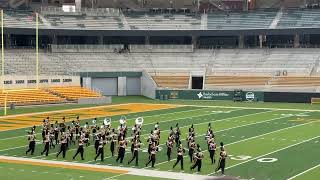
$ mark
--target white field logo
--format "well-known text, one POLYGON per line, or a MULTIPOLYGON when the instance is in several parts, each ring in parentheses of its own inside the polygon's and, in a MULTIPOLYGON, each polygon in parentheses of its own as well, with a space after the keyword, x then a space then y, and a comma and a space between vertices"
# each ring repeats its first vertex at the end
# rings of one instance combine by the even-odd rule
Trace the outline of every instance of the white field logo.
POLYGON ((255 94, 252 92, 247 92, 246 95, 246 100, 249 101, 253 101, 255 98, 255 94))
POLYGON ((199 92, 197 95, 200 100, 203 96, 202 92, 199 92))

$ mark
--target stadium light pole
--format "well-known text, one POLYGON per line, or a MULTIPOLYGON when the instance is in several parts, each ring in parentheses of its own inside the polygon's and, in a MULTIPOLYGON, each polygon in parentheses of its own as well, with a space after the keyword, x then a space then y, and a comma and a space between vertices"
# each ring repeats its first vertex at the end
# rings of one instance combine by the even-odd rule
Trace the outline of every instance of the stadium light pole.
POLYGON ((39 16, 37 12, 36 13, 36 86, 38 90, 39 86, 39 44, 38 44, 39 39, 38 35, 39 37, 38 27, 39 29, 38 20, 39 16))

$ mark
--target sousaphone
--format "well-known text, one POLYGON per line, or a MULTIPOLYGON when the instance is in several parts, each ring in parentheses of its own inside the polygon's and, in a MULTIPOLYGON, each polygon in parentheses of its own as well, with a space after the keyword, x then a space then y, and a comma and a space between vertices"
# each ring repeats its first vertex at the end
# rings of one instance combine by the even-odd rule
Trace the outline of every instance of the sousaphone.
POLYGON ((126 121, 126 116, 121 116, 120 121, 119 119, 119 123, 122 125, 125 125, 126 121))
POLYGON ((110 126, 111 124, 111 118, 110 117, 106 117, 104 120, 103 124, 106 126, 110 126))
POLYGON ((138 117, 137 119, 136 117, 135 124, 136 124, 140 126, 142 126, 142 125, 144 121, 143 117, 138 117))

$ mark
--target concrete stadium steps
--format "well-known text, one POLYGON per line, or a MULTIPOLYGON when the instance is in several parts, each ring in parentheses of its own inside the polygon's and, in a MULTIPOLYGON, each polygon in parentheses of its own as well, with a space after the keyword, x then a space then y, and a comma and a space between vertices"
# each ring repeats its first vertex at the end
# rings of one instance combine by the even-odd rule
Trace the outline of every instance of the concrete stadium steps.
POLYGON ((3 106, 4 104, 5 98, 7 98, 7 105, 11 104, 12 103, 16 105, 24 105, 43 104, 63 103, 66 99, 58 97, 50 93, 45 91, 42 89, 19 89, 17 90, 9 90, 0 92, 0 105, 3 106))
POLYGON ((278 77, 269 81, 270 85, 275 86, 320 86, 320 77, 278 77))
POLYGON ((205 87, 210 88, 208 87, 221 86, 226 86, 245 85, 258 85, 256 86, 266 85, 269 79, 271 79, 271 77, 261 77, 243 76, 207 76, 205 82, 205 87))
POLYGON ((158 87, 169 88, 176 88, 187 89, 189 84, 189 75, 170 75, 162 75, 160 76, 152 76, 152 77, 158 86, 158 87))
POLYGON ((101 97, 102 95, 98 92, 96 92, 92 90, 78 86, 68 86, 66 87, 50 87, 46 89, 49 92, 56 95, 67 99, 68 100, 74 101, 80 99, 78 98, 95 97, 101 97))

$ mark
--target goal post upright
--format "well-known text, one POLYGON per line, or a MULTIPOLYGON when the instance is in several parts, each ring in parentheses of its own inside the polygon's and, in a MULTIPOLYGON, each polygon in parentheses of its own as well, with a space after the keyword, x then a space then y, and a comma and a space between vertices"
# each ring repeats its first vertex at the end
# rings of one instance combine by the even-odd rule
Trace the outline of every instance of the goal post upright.
POLYGON ((39 16, 37 12, 36 13, 36 87, 38 90, 39 86, 39 41, 38 43, 39 39, 39 30, 38 32, 39 27, 38 20, 39 16))
POLYGON ((6 93, 5 96, 4 101, 4 105, 3 103, 4 107, 4 116, 7 115, 7 100, 8 92, 5 92, 4 75, 5 74, 4 71, 5 58, 4 57, 4 26, 3 13, 3 9, 1 9, 1 77, 2 93, 6 93))

